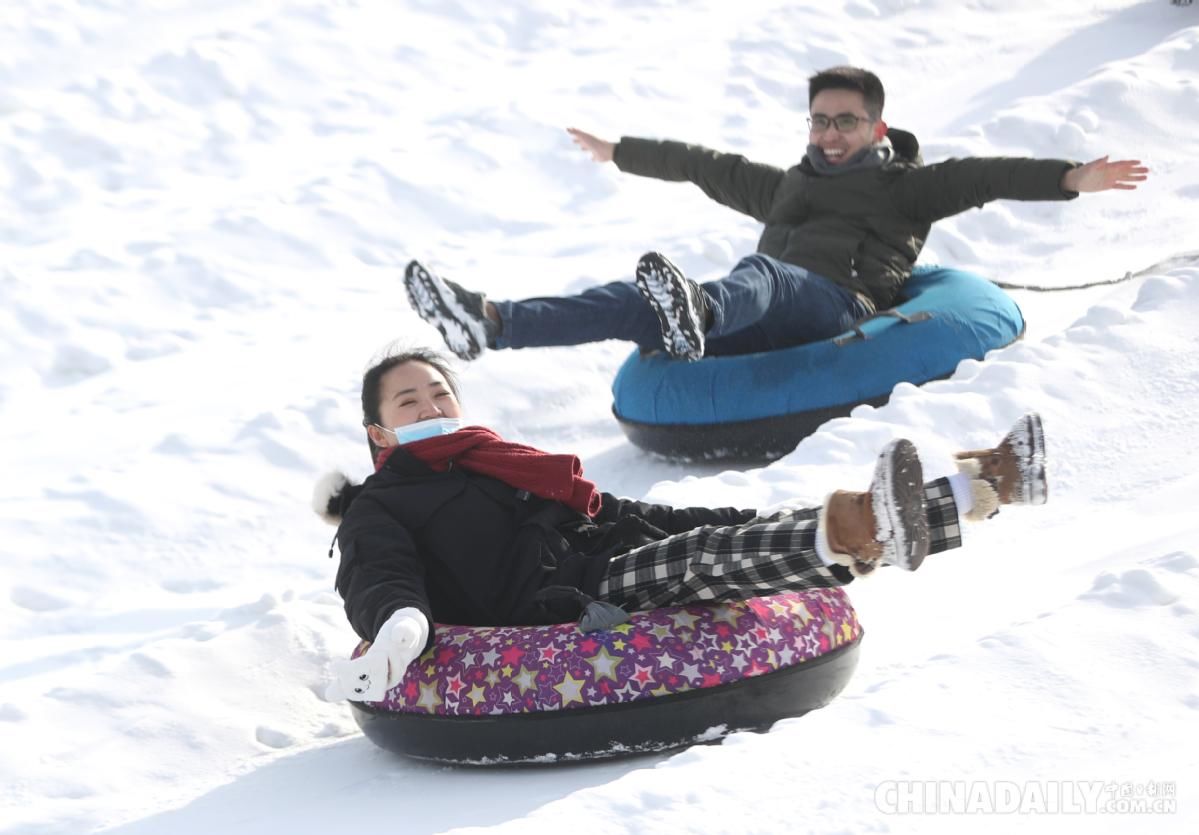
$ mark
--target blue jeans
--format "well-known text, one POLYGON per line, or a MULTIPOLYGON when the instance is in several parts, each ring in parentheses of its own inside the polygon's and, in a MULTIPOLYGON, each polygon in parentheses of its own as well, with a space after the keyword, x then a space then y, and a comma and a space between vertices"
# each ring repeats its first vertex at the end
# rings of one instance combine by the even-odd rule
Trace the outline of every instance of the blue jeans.
MULTIPOLYGON (((706 333, 705 356, 721 356, 775 350, 825 339, 844 331, 871 312, 868 306, 846 289, 824 277, 764 255, 756 254, 743 258, 726 278, 700 285, 707 296, 712 322, 706 333)), ((496 348, 515 348, 574 345, 610 339, 634 341, 643 351, 664 349, 658 318, 632 282, 612 282, 573 296, 494 302, 503 327, 496 348)))

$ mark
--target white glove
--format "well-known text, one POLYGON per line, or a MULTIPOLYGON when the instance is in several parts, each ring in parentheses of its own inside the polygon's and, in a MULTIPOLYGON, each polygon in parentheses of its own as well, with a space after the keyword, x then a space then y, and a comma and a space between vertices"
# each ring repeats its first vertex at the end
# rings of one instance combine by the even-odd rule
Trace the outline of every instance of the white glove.
POLYGON ((332 701, 350 699, 356 701, 381 701, 389 690, 398 685, 403 678, 410 663, 420 655, 428 638, 429 622, 423 613, 415 608, 407 607, 394 612, 381 628, 374 643, 357 659, 335 661, 330 665, 334 680, 325 690, 325 700, 332 701))

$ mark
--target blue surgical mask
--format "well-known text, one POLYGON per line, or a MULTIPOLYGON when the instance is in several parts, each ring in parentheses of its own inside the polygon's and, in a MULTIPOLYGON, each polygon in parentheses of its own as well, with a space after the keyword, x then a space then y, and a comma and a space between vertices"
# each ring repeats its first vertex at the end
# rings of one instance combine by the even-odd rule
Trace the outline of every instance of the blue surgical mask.
POLYGON ((461 419, 444 417, 435 419, 426 420, 390 429, 380 426, 380 428, 395 435, 397 443, 401 445, 428 438, 452 433, 457 431, 461 426, 461 419))

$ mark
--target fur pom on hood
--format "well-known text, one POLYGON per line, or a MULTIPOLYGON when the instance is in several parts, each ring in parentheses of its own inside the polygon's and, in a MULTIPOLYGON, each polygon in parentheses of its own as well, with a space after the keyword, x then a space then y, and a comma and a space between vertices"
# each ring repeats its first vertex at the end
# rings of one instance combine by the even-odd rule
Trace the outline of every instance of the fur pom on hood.
POLYGON ((312 501, 312 508, 326 523, 333 525, 340 525, 342 518, 350 504, 362 489, 362 485, 354 485, 346 475, 339 471, 332 471, 320 478, 314 486, 312 501))

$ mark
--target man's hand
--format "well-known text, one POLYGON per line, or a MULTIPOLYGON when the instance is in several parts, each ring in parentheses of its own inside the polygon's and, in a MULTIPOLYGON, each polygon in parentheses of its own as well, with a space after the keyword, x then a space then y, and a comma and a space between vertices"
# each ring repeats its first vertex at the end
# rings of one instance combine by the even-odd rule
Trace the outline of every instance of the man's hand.
POLYGON ((1136 188, 1138 183, 1146 180, 1149 169, 1141 165, 1140 160, 1124 160, 1110 163, 1108 155, 1066 172, 1063 176, 1061 186, 1063 190, 1075 192, 1096 192, 1114 189, 1119 190, 1131 190, 1136 188))
POLYGON ((592 159, 601 163, 609 162, 613 160, 615 148, 615 144, 575 128, 567 128, 576 144, 591 155, 592 159))
POLYGON ((336 661, 330 666, 335 679, 324 692, 326 700, 382 701, 388 691, 400 683, 412 661, 419 656, 427 640, 429 625, 426 616, 416 608, 407 607, 394 612, 380 629, 375 641, 360 658, 347 661, 336 661))

